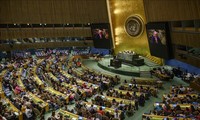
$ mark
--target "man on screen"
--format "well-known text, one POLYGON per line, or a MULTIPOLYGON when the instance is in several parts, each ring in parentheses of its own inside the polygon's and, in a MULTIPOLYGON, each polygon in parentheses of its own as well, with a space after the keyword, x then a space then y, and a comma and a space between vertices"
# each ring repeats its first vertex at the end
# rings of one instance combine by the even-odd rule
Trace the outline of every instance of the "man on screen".
POLYGON ((153 33, 151 37, 150 38, 152 44, 154 44, 161 45, 162 43, 160 37, 158 36, 158 32, 157 31, 153 31, 153 33))
POLYGON ((95 37, 97 39, 108 39, 108 34, 106 30, 107 29, 97 29, 95 37))
POLYGON ((97 31, 95 37, 97 39, 104 39, 103 32, 101 29, 97 29, 97 31))

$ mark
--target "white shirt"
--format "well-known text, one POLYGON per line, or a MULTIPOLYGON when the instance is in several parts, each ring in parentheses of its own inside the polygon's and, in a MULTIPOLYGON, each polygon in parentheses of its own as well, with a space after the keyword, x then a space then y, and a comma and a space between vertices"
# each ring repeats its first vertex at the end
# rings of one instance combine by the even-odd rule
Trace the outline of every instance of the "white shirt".
POLYGON ((120 116, 120 114, 115 112, 114 114, 114 118, 119 120, 120 116))
POLYGON ((32 110, 31 109, 27 109, 26 108, 25 113, 27 117, 27 118, 31 118, 32 116, 32 110))

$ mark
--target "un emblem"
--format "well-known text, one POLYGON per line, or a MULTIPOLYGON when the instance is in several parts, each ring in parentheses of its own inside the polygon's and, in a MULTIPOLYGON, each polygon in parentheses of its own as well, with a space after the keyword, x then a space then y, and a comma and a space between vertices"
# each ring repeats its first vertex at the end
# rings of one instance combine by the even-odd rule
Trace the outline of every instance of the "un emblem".
POLYGON ((143 21, 140 16, 134 15, 136 16, 132 16, 127 19, 125 23, 125 29, 128 34, 133 37, 137 37, 141 35, 142 34, 144 29, 144 25, 143 21))

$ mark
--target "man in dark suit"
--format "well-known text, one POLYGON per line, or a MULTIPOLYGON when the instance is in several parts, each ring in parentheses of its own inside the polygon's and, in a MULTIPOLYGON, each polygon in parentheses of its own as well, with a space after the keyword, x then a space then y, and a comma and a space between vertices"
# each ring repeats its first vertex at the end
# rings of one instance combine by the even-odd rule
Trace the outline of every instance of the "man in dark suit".
POLYGON ((154 31, 152 36, 150 38, 151 41, 149 41, 153 44, 161 45, 162 43, 161 44, 161 39, 159 38, 158 33, 157 31, 154 31))
POLYGON ((99 28, 95 36, 96 39, 105 39, 105 35, 104 35, 102 30, 100 29, 99 28))

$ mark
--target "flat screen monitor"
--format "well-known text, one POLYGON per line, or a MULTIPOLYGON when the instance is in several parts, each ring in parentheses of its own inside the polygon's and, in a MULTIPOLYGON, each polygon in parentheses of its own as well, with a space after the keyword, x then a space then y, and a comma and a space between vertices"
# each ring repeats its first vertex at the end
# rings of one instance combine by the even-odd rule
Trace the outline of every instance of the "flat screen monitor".
POLYGON ((95 24, 91 24, 91 28, 92 36, 95 49, 96 48, 104 48, 108 49, 112 48, 112 39, 110 30, 110 26, 109 23, 97 23, 95 24))
POLYGON ((146 25, 147 31, 148 41, 151 55, 154 56, 166 59, 169 59, 171 56, 170 48, 170 44, 171 40, 170 39, 170 35, 168 23, 164 22, 159 22, 157 23, 149 23, 146 25))

